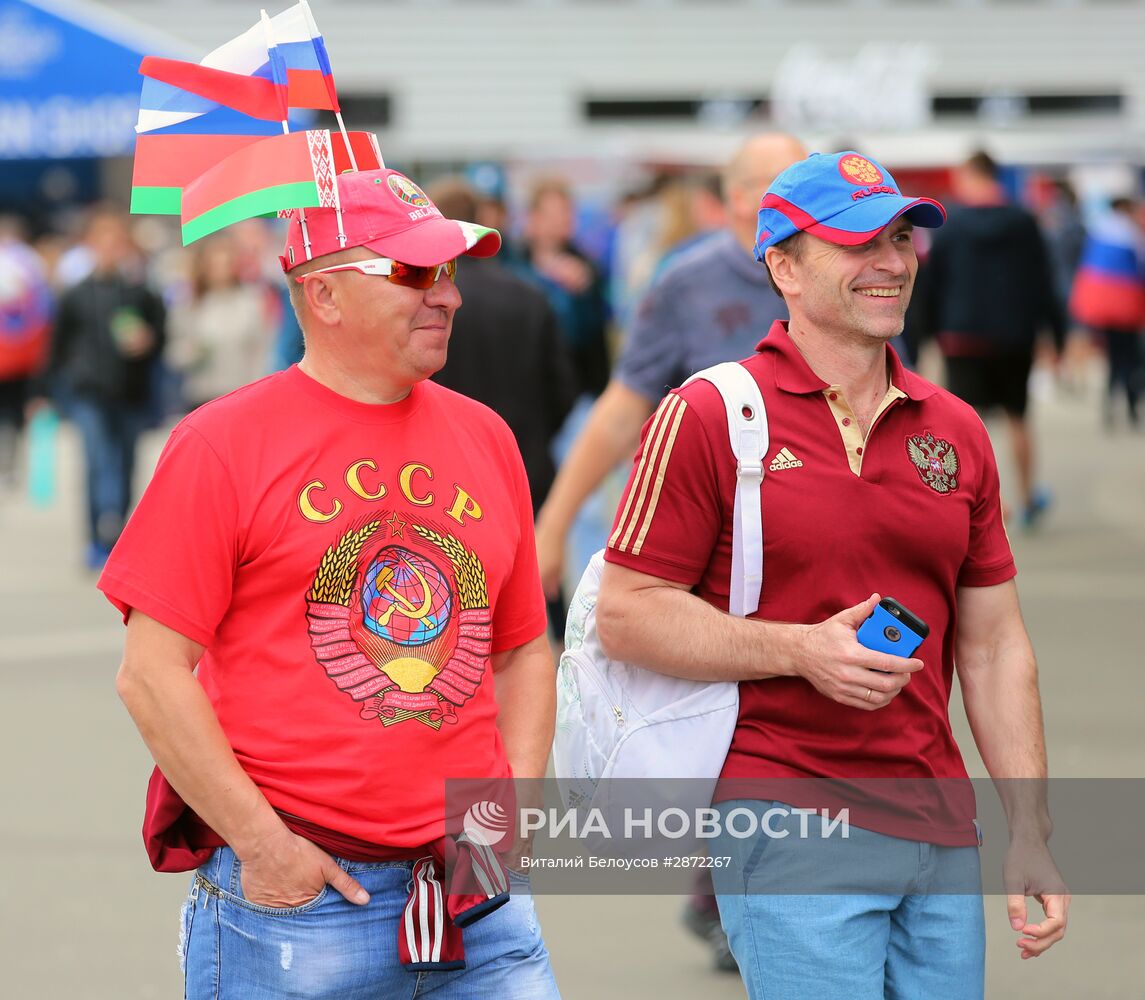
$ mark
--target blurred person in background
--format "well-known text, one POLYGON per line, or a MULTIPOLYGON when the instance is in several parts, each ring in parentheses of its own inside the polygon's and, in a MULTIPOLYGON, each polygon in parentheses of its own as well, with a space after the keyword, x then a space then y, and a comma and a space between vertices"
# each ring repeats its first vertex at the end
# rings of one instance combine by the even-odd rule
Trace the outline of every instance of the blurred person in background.
MULTIPOLYGON (((53 285, 59 289, 69 288, 85 278, 90 274, 94 265, 93 255, 85 235, 86 219, 82 219, 77 223, 69 224, 65 230, 62 244, 57 246, 51 270, 53 285), (75 227, 78 223, 78 233, 75 227)), ((129 269, 134 259, 134 254, 132 260, 125 260, 122 265, 125 270, 129 269)))
POLYGON ((188 297, 171 308, 168 362, 181 378, 182 397, 186 408, 190 410, 266 374, 271 340, 264 290, 256 284, 244 283, 239 272, 232 233, 216 234, 192 248, 188 297))
MULTIPOLYGON (((559 177, 544 177, 535 181, 530 191, 520 247, 520 273, 538 283, 555 312, 576 379, 577 400, 552 447, 558 463, 562 461, 594 401, 608 381, 610 361, 606 335, 608 312, 603 274, 587 254, 575 245, 576 209, 570 185, 559 177)), ((596 491, 580 509, 571 530, 570 546, 577 564, 584 566, 605 540, 611 515, 605 489, 596 491)), ((559 588, 549 595, 552 608, 562 607, 559 588)))
POLYGON ((667 217, 673 215, 678 218, 683 208, 681 179, 661 170, 635 186, 621 192, 613 207, 614 224, 609 255, 609 296, 615 321, 622 331, 627 328, 634 308, 651 281, 654 270, 665 249, 661 241, 661 234, 667 225, 676 226, 675 218, 670 224, 667 217))
POLYGON ((703 228, 698 224, 694 209, 697 191, 705 190, 697 187, 689 177, 677 177, 664 187, 659 196, 660 205, 659 222, 649 249, 651 272, 645 281, 645 290, 665 263, 676 253, 703 238, 726 223, 726 216, 722 213, 714 226, 703 228))
POLYGON ((278 235, 264 219, 246 219, 229 226, 227 232, 232 243, 235 265, 241 280, 245 283, 258 287, 267 298, 267 309, 272 311, 280 306, 277 293, 282 285, 272 266, 278 235))
POLYGON ((665 215, 657 241, 662 249, 653 274, 653 281, 675 257, 728 225, 728 217, 722 194, 722 182, 719 173, 706 171, 688 176, 681 180, 678 193, 665 206, 665 215))
POLYGON ((749 139, 735 154, 725 170, 723 181, 728 224, 725 229, 674 258, 640 304, 617 361, 616 370, 562 464, 551 491, 538 516, 538 548, 543 584, 549 594, 557 593, 564 570, 566 537, 580 506, 618 462, 631 458, 639 442, 640 430, 667 389, 681 383, 698 369, 749 354, 776 318, 786 318, 786 308, 752 258, 759 199, 771 180, 783 169, 807 154, 797 139, 781 134, 762 134, 749 139))
POLYGON ((270 333, 271 343, 262 373, 282 370, 301 360, 304 348, 302 331, 290 303, 288 293, 268 262, 273 262, 277 235, 267 221, 259 219, 249 219, 233 224, 228 231, 234 250, 238 275, 243 285, 259 290, 263 305, 264 321, 270 333))
MULTIPOLYGON (((479 401, 496 411, 511 428, 523 456, 534 512, 545 499, 556 473, 551 445, 576 400, 576 378, 554 311, 542 291, 510 270, 495 257, 466 259, 457 270, 456 282, 463 304, 455 316, 446 365, 433 377, 436 382, 479 401)), ((462 179, 445 179, 430 187, 426 193, 447 218, 477 218, 477 192, 462 179)), ((563 626, 562 608, 549 604, 550 624, 563 626)))
POLYGON ((1067 306, 1076 272, 1079 266, 1087 235, 1077 195, 1071 183, 1065 179, 1056 179, 1050 183, 1047 198, 1038 213, 1038 221, 1045 238, 1054 279, 1054 286, 1063 310, 1067 306))
POLYGON ((280 315, 277 326, 271 326, 274 329, 268 367, 270 371, 279 371, 299 362, 304 354, 304 341, 302 329, 292 308, 284 308, 279 311, 280 315))
POLYGON ((86 467, 88 542, 86 561, 90 568, 101 567, 119 536, 130 510, 137 441, 151 419, 155 369, 166 343, 166 313, 161 297, 135 276, 144 270, 130 236, 127 215, 116 206, 100 205, 90 212, 82 243, 92 267, 88 275, 62 293, 51 332, 48 362, 34 389, 33 408, 43 405, 50 392, 76 425, 82 441, 86 467))
POLYGON ((531 189, 523 234, 522 261, 539 283, 555 311, 574 366, 579 393, 596 397, 607 383, 610 364, 606 338, 607 309, 604 280, 597 267, 573 242, 576 218, 574 200, 569 186, 563 179, 552 177, 538 180, 531 189))
POLYGON ((41 234, 32 241, 31 246, 40 261, 42 270, 51 290, 55 293, 60 290, 57 274, 59 261, 68 248, 69 243, 66 237, 60 232, 49 231, 41 234))
POLYGON ((1007 200, 999 180, 999 167, 988 154, 979 150, 954 170, 952 188, 957 203, 944 227, 936 231, 930 252, 920 272, 914 314, 924 334, 935 338, 945 358, 948 389, 983 413, 1001 407, 1008 420, 1021 504, 1020 515, 1023 527, 1034 528, 1049 505, 1049 492, 1036 486, 1034 444, 1027 416, 1030 376, 1038 333, 1049 329, 1058 353, 1064 345, 1066 326, 1045 242, 1033 214, 1007 200))
MULTIPOLYGON (((1068 303, 1087 234, 1077 193, 1069 180, 1060 177, 1033 188, 1037 200, 1036 215, 1047 245, 1059 304, 1069 320, 1068 303)), ((1060 367, 1061 385, 1069 391, 1080 391, 1093 350, 1091 338, 1082 330, 1069 329, 1060 367)))
POLYGON ((465 169, 463 179, 471 186, 476 198, 476 212, 472 217, 477 224, 500 231, 503 241, 501 253, 502 266, 510 267, 519 265, 519 252, 514 242, 509 239, 510 213, 506 199, 507 181, 504 167, 497 162, 483 161, 469 164, 465 169))
MULTIPOLYGON (((566 564, 566 539, 581 506, 613 468, 636 453, 642 428, 667 390, 681 383, 697 370, 751 353, 775 320, 787 318, 787 309, 753 258, 760 197, 778 173, 807 154, 799 140, 785 134, 761 134, 748 139, 733 156, 724 171, 722 182, 727 228, 674 255, 638 307, 612 377, 570 449, 537 520, 537 546, 543 586, 550 597, 559 593, 566 564)), ((701 870, 682 918, 691 932, 709 943, 716 969, 731 972, 737 969, 720 922, 708 873, 701 870)))
POLYGON ((1108 354, 1108 380, 1102 408, 1104 426, 1109 430, 1114 426, 1115 398, 1120 389, 1126 397, 1128 421, 1133 428, 1141 427, 1138 405, 1142 379, 1141 333, 1145 327, 1145 235, 1138 220, 1136 206, 1130 198, 1120 197, 1112 200, 1105 216, 1098 221, 1086 242, 1070 299, 1070 310, 1074 318, 1103 341, 1108 354))
POLYGON ((40 259, 23 238, 23 227, 16 219, 0 217, 0 488, 15 486, 18 480, 20 443, 32 377, 42 366, 47 347, 52 303, 52 297, 40 259))
POLYGON ((723 203, 719 174, 706 172, 689 176, 659 177, 627 207, 617 227, 611 284, 614 313, 622 331, 630 327, 634 311, 651 285, 676 255, 727 225, 727 214, 723 203))

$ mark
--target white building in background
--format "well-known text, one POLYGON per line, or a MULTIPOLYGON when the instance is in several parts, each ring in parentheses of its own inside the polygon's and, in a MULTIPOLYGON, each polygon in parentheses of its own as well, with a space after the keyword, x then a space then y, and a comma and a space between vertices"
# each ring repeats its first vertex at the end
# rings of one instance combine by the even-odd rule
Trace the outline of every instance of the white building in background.
MULTIPOLYGON (((1145 3, 1107 0, 312 0, 312 10, 327 42, 348 125, 378 130, 386 156, 402 163, 548 157, 721 162, 743 133, 777 120, 823 147, 847 141, 902 167, 947 164, 982 142, 1002 159, 1015 163, 1145 162, 1145 3)), ((107 0, 108 8, 175 36, 200 55, 250 26, 258 15, 257 0, 107 0)), ((279 0, 268 7, 272 15, 291 1, 279 0)))

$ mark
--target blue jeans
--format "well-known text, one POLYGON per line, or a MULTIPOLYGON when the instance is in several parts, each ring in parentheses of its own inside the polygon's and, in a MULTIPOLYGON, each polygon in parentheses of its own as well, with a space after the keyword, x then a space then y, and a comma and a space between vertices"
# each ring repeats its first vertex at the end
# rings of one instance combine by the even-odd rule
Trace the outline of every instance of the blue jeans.
POLYGON ((184 963, 187 1000, 279 1000, 289 997, 340 1000, 393 1000, 432 997, 436 1000, 542 1000, 559 997, 526 879, 510 873, 513 893, 510 902, 464 929, 465 970, 417 973, 399 965, 397 937, 411 876, 411 862, 367 863, 336 859, 372 896, 364 908, 351 904, 327 885, 312 902, 282 910, 249 903, 243 898, 240 877, 241 864, 229 848, 223 847, 199 869, 183 909, 180 950, 184 963))
MULTIPOLYGON (((713 873, 721 920, 751 1000, 943 1000, 982 1000, 984 993, 984 923, 978 851, 975 847, 945 847, 887 836, 850 826, 848 839, 822 837, 823 818, 810 816, 804 836, 800 817, 789 815, 771 818, 766 825, 777 835, 738 839, 725 833, 712 845, 712 856, 731 856, 730 867, 713 873)), ((723 818, 733 809, 748 809, 758 818, 781 802, 737 800, 718 804, 723 818)))
POLYGON ((91 544, 107 551, 114 545, 126 521, 132 498, 132 486, 137 442, 150 417, 145 405, 118 401, 105 401, 76 395, 70 400, 69 413, 81 436, 85 456, 89 538, 91 544))

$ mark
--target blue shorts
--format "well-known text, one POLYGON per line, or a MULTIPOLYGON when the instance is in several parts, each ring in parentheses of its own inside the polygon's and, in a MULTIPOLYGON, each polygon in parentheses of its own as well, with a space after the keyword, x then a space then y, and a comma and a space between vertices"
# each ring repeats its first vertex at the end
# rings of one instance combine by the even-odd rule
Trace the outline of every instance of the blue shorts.
MULTIPOLYGON (((775 814, 766 824, 773 837, 759 833, 745 840, 724 834, 713 843, 711 855, 731 857, 730 866, 713 874, 721 920, 751 1000, 983 1000, 985 933, 977 847, 946 847, 887 836, 850 826, 847 840, 821 836, 825 824, 820 816, 802 817, 775 814)), ((722 818, 734 809, 747 809, 758 817, 784 804, 768 801, 738 800, 719 803, 722 818)))

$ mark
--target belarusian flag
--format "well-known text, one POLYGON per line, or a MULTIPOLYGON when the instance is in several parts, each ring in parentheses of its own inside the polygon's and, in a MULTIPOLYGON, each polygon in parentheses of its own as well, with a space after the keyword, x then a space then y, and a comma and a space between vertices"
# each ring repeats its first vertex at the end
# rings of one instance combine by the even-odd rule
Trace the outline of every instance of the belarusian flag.
POLYGON ((244 147, 281 133, 281 123, 257 120, 226 107, 217 107, 201 115, 138 134, 136 140, 130 208, 133 213, 179 215, 183 189, 204 172, 244 147))
MULTIPOLYGON (((339 207, 335 177, 351 166, 342 135, 325 130, 309 130, 266 138, 244 147, 202 174, 184 189, 181 207, 182 232, 185 245, 237 221, 263 215, 272 215, 284 209, 311 207, 339 207)), ((376 139, 369 133, 351 132, 351 143, 360 170, 378 169, 380 164, 376 139)))

